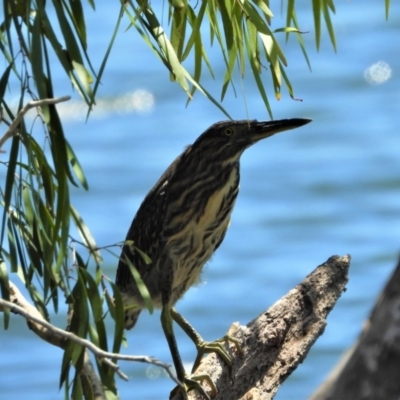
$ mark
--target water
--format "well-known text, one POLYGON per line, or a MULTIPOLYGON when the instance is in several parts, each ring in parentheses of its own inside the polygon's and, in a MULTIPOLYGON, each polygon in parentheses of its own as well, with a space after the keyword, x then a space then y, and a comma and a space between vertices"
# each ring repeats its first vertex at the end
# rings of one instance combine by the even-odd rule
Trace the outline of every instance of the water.
MULTIPOLYGON (((305 37, 312 65, 311 74, 294 43, 286 48, 295 95, 304 102, 290 100, 285 92, 280 103, 271 99, 275 118, 310 117, 314 122, 301 129, 287 132, 267 140, 248 150, 242 158, 242 177, 241 190, 226 239, 203 273, 203 284, 189 291, 177 307, 207 340, 215 339, 225 334, 232 322, 247 323, 301 281, 307 274, 333 254, 352 254, 349 287, 329 316, 327 328, 306 359, 283 385, 277 395, 278 400, 305 399, 322 381, 344 352, 357 338, 363 323, 394 266, 400 246, 399 157, 399 80, 400 62, 397 36, 400 22, 400 6, 393 3, 389 21, 385 23, 383 1, 363 7, 353 2, 337 4, 337 16, 334 20, 339 48, 335 55, 324 33, 322 49, 318 55, 314 49, 312 20, 303 13, 298 16, 305 31, 311 31, 305 37), (364 78, 365 69, 382 60, 390 66, 393 75, 384 83, 372 85, 364 78)), ((87 123, 65 111, 65 131, 84 167, 91 191, 73 190, 73 201, 94 234, 100 246, 123 240, 132 218, 144 196, 171 161, 209 125, 225 117, 199 94, 186 110, 184 93, 168 79, 168 73, 158 65, 153 55, 132 31, 119 34, 99 92, 105 104, 87 123), (140 89, 149 92, 155 100, 150 113, 117 112, 111 107, 115 100, 140 89)), ((57 388, 62 355, 61 351, 41 342, 16 315, 8 331, 0 333, 0 399, 50 400, 64 398, 57 388)), ((121 363, 121 368, 131 377, 128 383, 119 381, 121 399, 164 399, 174 384, 158 370, 145 365, 121 363)), ((144 313, 134 331, 128 333, 129 348, 123 351, 135 354, 148 354, 170 363, 170 357, 156 312, 152 317, 144 313)), ((245 83, 247 111, 239 84, 237 99, 231 91, 223 104, 234 118, 269 119, 252 83, 249 78, 245 83)), ((98 6, 96 14, 89 14, 90 48, 95 56, 103 54, 116 16, 103 6, 98 6)), ((194 357, 193 345, 177 330, 182 357, 188 364, 194 357)), ((70 94, 70 87, 61 73, 58 78, 57 95, 70 94)), ((217 98, 221 87, 209 80, 205 83, 217 98)), ((116 265, 108 258, 106 272, 113 278, 116 265)), ((60 326, 66 325, 63 316, 59 315, 53 320, 60 326)), ((222 66, 215 72, 221 74, 222 66)))

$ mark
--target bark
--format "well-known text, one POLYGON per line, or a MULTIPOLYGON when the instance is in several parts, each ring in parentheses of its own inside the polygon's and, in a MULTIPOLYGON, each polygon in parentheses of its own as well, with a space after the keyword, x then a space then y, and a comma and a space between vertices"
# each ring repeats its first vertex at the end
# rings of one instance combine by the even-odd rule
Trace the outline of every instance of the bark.
MULTIPOLYGON (((318 267, 297 286, 262 314, 245 326, 233 324, 228 334, 240 341, 242 351, 238 352, 233 344, 225 344, 232 358, 232 373, 230 377, 228 366, 215 354, 208 355, 202 362, 194 375, 208 374, 217 388, 217 393, 213 400, 230 400, 234 399, 251 400, 267 400, 273 398, 279 387, 305 358, 308 352, 319 336, 325 331, 327 316, 344 290, 348 279, 348 271, 351 257, 347 255, 342 257, 334 256, 318 267)), ((196 391, 190 391, 188 399, 203 399, 196 391)), ((207 383, 203 383, 203 387, 212 398, 212 393, 207 383)), ((176 394, 172 400, 177 400, 183 396, 176 394)))
POLYGON ((400 396, 400 259, 395 270, 377 301, 371 314, 365 325, 360 337, 335 368, 328 378, 315 393, 311 396, 310 400, 329 400, 333 399, 350 400, 398 400, 400 396))
MULTIPOLYGON (((272 399, 280 386, 285 380, 305 358, 311 347, 325 329, 327 316, 344 290, 348 279, 348 271, 350 263, 350 256, 339 257, 333 256, 315 270, 285 296, 258 317, 245 326, 233 324, 228 333, 240 342, 240 351, 230 342, 225 345, 232 358, 231 374, 227 365, 214 353, 204 358, 195 374, 208 374, 218 389, 214 400, 226 399, 259 400, 272 399)), ((28 318, 28 326, 43 339, 54 345, 65 348, 66 339, 58 333, 56 328, 49 329, 28 318)), ((100 381, 90 364, 90 359, 86 356, 86 364, 81 378, 89 385, 89 392, 94 393, 97 400, 105 398, 100 381)), ((15 286, 10 283, 10 300, 34 318, 43 319, 38 311, 27 302, 15 286)), ((190 391, 189 399, 203 399, 196 391, 190 391)), ((204 389, 211 395, 211 389, 203 382, 204 389)), ((172 399, 179 399, 179 394, 172 399)))

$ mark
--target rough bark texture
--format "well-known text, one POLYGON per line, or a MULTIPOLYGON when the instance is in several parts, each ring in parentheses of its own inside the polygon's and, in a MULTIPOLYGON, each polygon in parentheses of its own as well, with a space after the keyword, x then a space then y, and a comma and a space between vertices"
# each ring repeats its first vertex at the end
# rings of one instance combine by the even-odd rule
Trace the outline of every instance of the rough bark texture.
MULTIPOLYGON (((342 257, 334 256, 318 267, 298 285, 261 315, 245 326, 233 324, 228 334, 238 339, 241 345, 241 353, 237 352, 232 344, 226 345, 232 357, 232 374, 230 378, 228 367, 215 354, 211 354, 205 358, 194 375, 208 374, 211 378, 218 390, 214 400, 230 400, 234 399, 251 400, 263 400, 272 399, 282 383, 304 359, 313 344, 325 329, 327 316, 344 290, 348 279, 348 272, 350 261, 350 255, 342 257)), ((203 399, 196 391, 190 391, 189 399, 203 399)), ((210 388, 204 383, 205 390, 211 395, 210 388)), ((182 395, 175 395, 172 400, 178 400, 182 395)))
POLYGON ((345 355, 322 386, 314 393, 310 400, 354 400, 398 400, 400 396, 400 261, 380 296, 357 342, 345 355))

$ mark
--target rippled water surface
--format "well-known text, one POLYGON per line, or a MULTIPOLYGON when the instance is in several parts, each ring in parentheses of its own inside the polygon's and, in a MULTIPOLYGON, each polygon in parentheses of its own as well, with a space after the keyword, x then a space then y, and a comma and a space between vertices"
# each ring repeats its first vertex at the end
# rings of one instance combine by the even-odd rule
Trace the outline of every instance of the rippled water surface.
MULTIPOLYGON (((375 1, 366 7, 358 2, 337 2, 337 15, 334 19, 339 51, 334 53, 324 32, 323 45, 319 55, 314 49, 312 20, 300 13, 299 20, 304 22, 305 39, 312 64, 311 74, 298 48, 290 42, 287 48, 288 72, 300 101, 292 101, 285 92, 280 102, 271 99, 275 118, 308 117, 314 121, 305 127, 278 135, 254 146, 243 155, 241 190, 226 239, 204 271, 202 284, 188 292, 177 306, 207 340, 223 336, 233 321, 247 323, 303 279, 307 274, 333 254, 352 254, 352 264, 348 288, 329 317, 327 328, 306 359, 282 387, 277 396, 278 400, 305 399, 320 383, 357 336, 368 313, 394 266, 400 246, 400 149, 399 70, 400 6, 393 3, 389 22, 384 21, 384 2, 375 1)), ((73 200, 101 246, 123 240, 132 218, 142 199, 171 161, 210 124, 226 117, 198 94, 187 109, 184 94, 168 78, 168 74, 132 31, 120 33, 100 89, 102 102, 86 124, 77 103, 72 102, 64 108, 65 130, 87 173, 91 191, 73 190, 73 200)), ((39 340, 19 317, 13 317, 10 330, 0 332, 0 399, 50 400, 63 398, 63 392, 57 391, 62 353, 39 340)), ((165 399, 173 384, 160 370, 137 364, 120 363, 131 381, 118 383, 122 399, 165 399)), ((158 312, 151 316, 144 313, 134 331, 128 333, 129 347, 126 352, 152 355, 170 363, 170 357, 160 326, 158 312)), ((236 99, 231 91, 224 104, 234 118, 269 119, 251 80, 245 80, 247 112, 239 84, 236 99)), ((91 47, 94 54, 103 54, 118 12, 99 4, 96 13, 90 17, 91 47)), ((194 357, 193 345, 178 330, 178 339, 183 359, 189 363, 194 357)), ((61 73, 58 78, 58 95, 70 94, 70 87, 61 73)), ((218 98, 219 86, 209 79, 207 86, 218 98)), ((109 275, 114 276, 115 262, 110 256, 107 261, 109 275)), ((61 327, 64 323, 63 316, 53 317, 61 327)), ((216 73, 223 71, 222 64, 216 73)))

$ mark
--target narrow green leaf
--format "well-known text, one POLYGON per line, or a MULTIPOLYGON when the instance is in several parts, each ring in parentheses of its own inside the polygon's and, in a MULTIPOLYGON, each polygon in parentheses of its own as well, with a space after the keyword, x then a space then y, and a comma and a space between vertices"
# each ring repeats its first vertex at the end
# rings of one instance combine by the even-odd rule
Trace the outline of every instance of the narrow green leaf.
POLYGON ((84 66, 84 65, 73 60, 72 61, 72 65, 76 73, 76 74, 80 81, 82 86, 84 89, 86 94, 87 94, 90 98, 92 94, 91 91, 91 85, 93 81, 93 80, 89 72, 84 66))
POLYGON ((124 12, 125 7, 122 5, 120 10, 114 30, 104 56, 101 63, 94 85, 92 93, 92 97, 90 99, 89 107, 87 117, 88 117, 91 110, 94 103, 95 105, 95 97, 97 93, 97 90, 101 81, 102 76, 109 56, 115 40, 117 34, 119 30, 120 25, 124 12))
POLYGON ((294 93, 293 88, 289 79, 287 76, 285 71, 283 67, 281 65, 281 71, 283 79, 285 83, 290 96, 293 98, 294 98, 294 93))
POLYGON ((259 52, 258 39, 257 30, 255 26, 250 19, 246 19, 247 33, 247 40, 249 44, 249 55, 252 59, 256 68, 257 68, 259 75, 261 72, 260 56, 259 52))
POLYGON ((157 42, 162 52, 164 61, 170 68, 175 78, 185 92, 190 97, 189 85, 185 77, 185 70, 182 66, 169 40, 162 27, 158 21, 152 9, 147 5, 144 11, 144 14, 146 18, 150 28, 150 30, 154 38, 157 42))
POLYGON ((51 209, 53 209, 55 188, 54 189, 53 179, 54 173, 52 169, 48 163, 45 155, 42 149, 33 137, 29 135, 29 147, 34 154, 34 160, 31 160, 31 163, 34 167, 37 163, 38 172, 42 180, 41 185, 42 183, 44 189, 47 206, 51 209))
MULTIPOLYGON (((295 12, 295 0, 288 0, 287 5, 286 22, 286 26, 290 27, 292 19, 294 18, 295 12)), ((286 40, 287 42, 289 38, 289 34, 287 32, 286 36, 286 40)))
POLYGON ((35 306, 41 314, 46 320, 47 321, 49 321, 49 314, 45 303, 41 294, 36 288, 35 284, 30 283, 29 286, 26 286, 28 290, 31 297, 35 304, 35 306))
MULTIPOLYGON (((245 25, 243 21, 243 13, 241 8, 238 2, 235 2, 233 10, 233 23, 235 34, 235 45, 237 49, 237 54, 238 52, 237 58, 241 77, 244 78, 245 74, 245 66, 247 65, 246 58, 246 52, 244 46, 243 36, 245 33, 245 25)), ((257 46, 258 48, 258 43, 257 46)))
POLYGON ((325 3, 322 5, 325 21, 330 38, 335 51, 337 51, 337 47, 335 35, 333 27, 331 20, 330 13, 328 8, 326 4, 325 3))
MULTIPOLYGON (((3 259, 0 259, 0 284, 1 294, 3 299, 9 301, 10 299, 10 293, 8 275, 7 268, 5 263, 3 259)), ((4 329, 8 329, 10 316, 10 310, 6 308, 3 310, 4 316, 4 329)))
POLYGON ((79 181, 86 190, 89 190, 89 188, 87 180, 78 158, 67 140, 66 141, 66 146, 68 159, 70 163, 75 174, 79 181))
POLYGON ((48 128, 50 139, 52 158, 54 164, 55 172, 58 188, 57 202, 55 214, 56 216, 52 241, 53 245, 52 253, 57 255, 56 265, 54 267, 56 271, 59 271, 67 255, 68 247, 70 217, 69 213, 70 207, 68 179, 74 184, 74 180, 69 169, 66 145, 66 141, 61 123, 56 108, 52 106, 49 107, 50 115, 50 122, 48 128), (57 245, 58 253, 55 250, 57 245))
MULTIPOLYGON (((71 397, 72 400, 81 400, 85 397, 83 397, 83 392, 81 380, 85 375, 81 374, 81 368, 77 367, 75 372, 75 376, 73 380, 73 383, 71 397)), ((86 386, 88 390, 92 390, 92 386, 93 385, 89 384, 86 386)))
POLYGON ((52 212, 55 198, 55 189, 53 181, 53 175, 54 173, 49 165, 45 159, 43 159, 41 164, 40 165, 40 170, 42 181, 43 189, 44 189, 47 206, 52 212))
POLYGON ((67 345, 65 350, 64 351, 61 366, 60 378, 59 383, 59 388, 61 388, 63 384, 67 382, 68 380, 69 371, 71 366, 72 361, 71 359, 74 343, 70 341, 67 345))
POLYGON ((335 6, 333 0, 326 0, 326 5, 331 9, 333 13, 337 13, 336 12, 335 6))
POLYGON ((69 23, 63 7, 61 2, 55 1, 53 4, 57 15, 57 19, 59 23, 69 56, 71 60, 76 62, 79 64, 83 65, 83 59, 80 52, 79 46, 73 33, 73 31, 69 23))
POLYGON ((250 64, 253 74, 255 80, 258 88, 263 99, 265 105, 267 109, 269 115, 272 120, 273 118, 272 111, 269 103, 268 100, 264 87, 257 69, 257 67, 253 60, 251 56, 251 48, 248 42, 248 39, 245 35, 245 42, 249 60, 250 60, 250 64))
POLYGON ((48 208, 41 198, 39 193, 35 191, 32 194, 34 198, 35 211, 37 227, 38 237, 39 235, 40 246, 43 250, 43 259, 47 267, 50 268, 52 264, 52 254, 46 254, 50 252, 52 243, 51 240, 53 232, 54 226, 54 222, 53 215, 50 213, 48 208))
MULTIPOLYGON (((23 251, 23 247, 21 242, 20 239, 18 230, 15 224, 10 222, 9 226, 12 230, 14 240, 16 248, 18 258, 20 265, 20 270, 18 270, 18 274, 22 282, 26 284, 27 280, 26 281, 27 273, 27 267, 25 259, 25 252, 23 251)), ((11 221, 12 217, 10 217, 11 221)))
POLYGON ((79 36, 84 49, 87 49, 86 25, 85 23, 84 14, 81 2, 80 0, 69 0, 69 3, 71 8, 73 20, 76 32, 77 32, 79 36))
MULTIPOLYGON (((85 338, 87 334, 89 321, 88 299, 86 290, 85 285, 84 272, 85 270, 81 268, 78 268, 78 274, 77 279, 69 299, 68 300, 73 310, 72 316, 70 324, 70 330, 80 337, 85 338)), ((74 364, 79 355, 80 351, 74 350, 71 356, 74 362, 74 364)), ((82 348, 80 344, 78 348, 82 348)))
POLYGON ((186 45, 186 47, 182 54, 181 59, 183 62, 187 58, 196 40, 201 40, 201 33, 200 31, 204 16, 207 4, 207 1, 202 1, 201 6, 197 14, 194 12, 193 8, 188 5, 187 17, 191 25, 191 33, 186 45))
POLYGON ((91 256, 92 256, 97 264, 101 264, 103 260, 101 254, 93 237, 89 229, 86 225, 76 209, 70 204, 70 212, 74 222, 78 230, 78 232, 89 251, 91 256))
POLYGON ((202 55, 204 62, 205 62, 210 74, 213 79, 215 79, 215 78, 210 61, 209 60, 206 52, 205 51, 203 44, 202 47, 202 55))
MULTIPOLYGON (((231 118, 225 109, 221 105, 219 102, 214 99, 211 95, 200 83, 196 82, 186 70, 180 65, 180 72, 182 72, 187 81, 193 85, 214 104, 229 118, 231 118)), ((164 55, 164 53, 160 52, 151 42, 148 37, 139 26, 136 21, 136 19, 132 17, 125 8, 125 11, 129 18, 132 24, 138 31, 142 37, 155 54, 161 59, 169 70, 171 70, 171 66, 164 55)), ((141 19, 137 9, 135 9, 131 1, 128 2, 134 10, 137 18, 140 22, 141 19)), ((154 32, 152 34, 154 37, 154 32)))
POLYGON ((276 29, 275 28, 274 33, 284 32, 289 33, 293 32, 300 33, 300 31, 296 28, 292 27, 288 26, 290 27, 285 27, 276 29))
POLYGON ((26 220, 30 227, 32 227, 35 217, 35 213, 31 200, 29 187, 25 186, 22 191, 22 194, 25 208, 24 213, 25 220, 26 220))
POLYGON ((86 28, 83 10, 82 7, 81 0, 69 0, 71 7, 67 7, 66 0, 62 0, 66 11, 70 19, 73 23, 77 37, 86 61, 91 71, 94 73, 94 69, 91 62, 90 58, 87 52, 87 47, 86 28), (72 8, 76 7, 76 9, 72 8))
POLYGON ((390 0, 385 0, 385 12, 386 20, 388 20, 389 16, 390 4, 390 0))
POLYGON ((228 54, 227 70, 226 70, 223 83, 221 94, 221 101, 223 101, 229 84, 232 83, 233 86, 233 79, 232 75, 235 64, 237 57, 237 48, 235 45, 234 39, 235 35, 232 15, 231 2, 220 1, 219 4, 220 8, 220 12, 223 25, 226 45, 226 47, 228 54))
POLYGON ((275 94, 277 94, 281 85, 281 77, 280 66, 276 49, 275 44, 271 36, 259 33, 264 46, 264 48, 267 54, 267 58, 269 59, 270 63, 272 76, 274 83, 275 94))
POLYGON ((151 264, 152 260, 151 261, 150 257, 137 247, 135 245, 134 247, 135 251, 137 251, 145 263, 147 265, 151 264))
MULTIPOLYGON (((221 31, 219 25, 215 7, 213 7, 214 3, 211 1, 212 2, 208 2, 209 16, 211 36, 211 43, 212 45, 214 36, 217 40, 219 44, 222 55, 225 65, 228 70, 228 59, 225 46, 222 37, 221 31)), ((226 111, 224 110, 224 114, 227 115, 226 111)), ((202 0, 206 2, 208 1, 206 0, 202 0)), ((204 50, 203 53, 204 55, 204 50)), ((200 81, 199 84, 200 86, 200 81)))
POLYGON ((4 27, 3 31, 4 31, 7 37, 7 41, 9 49, 10 49, 10 54, 8 58, 7 56, 7 60, 10 64, 12 62, 11 61, 15 59, 15 55, 14 53, 13 46, 14 38, 10 36, 12 31, 10 28, 12 21, 12 16, 10 12, 9 11, 9 5, 7 1, 3 1, 3 12, 2 16, 4 17, 4 22, 3 20, 4 27))
MULTIPOLYGON (((203 48, 200 37, 198 37, 195 43, 195 68, 193 77, 195 81, 199 82, 201 78, 202 64, 202 52, 203 48)), ((191 94, 192 98, 194 94, 196 89, 196 86, 192 86, 191 94)), ((187 103, 188 104, 190 100, 190 98, 188 98, 187 103)))
POLYGON ((125 256, 124 260, 127 264, 134 279, 138 289, 143 299, 150 314, 152 314, 154 309, 152 300, 149 292, 145 284, 136 268, 132 262, 126 257, 125 256))
MULTIPOLYGON (((189 84, 185 78, 184 70, 169 40, 157 19, 153 11, 148 3, 143 3, 141 9, 146 19, 145 29, 149 31, 149 32, 157 43, 161 51, 157 53, 163 62, 173 74, 176 80, 190 98, 189 84)), ((131 6, 135 13, 137 18, 141 20, 140 11, 130 2, 131 6)), ((132 24, 137 25, 134 19, 130 16, 132 24)))
MULTIPOLYGON (((301 48, 303 55, 306 60, 308 66, 311 72, 311 64, 308 57, 305 46, 302 36, 302 34, 298 33, 297 32, 296 36, 301 48)), ((299 25, 297 19, 296 13, 293 13, 293 15, 292 19, 294 24, 297 29, 299 29, 299 25)))
MULTIPOLYGON (((41 33, 41 12, 38 11, 34 20, 32 32, 31 53, 35 55, 35 57, 32 57, 32 70, 39 96, 39 98, 44 99, 48 97, 46 85, 46 78, 44 73, 43 64, 42 38, 41 33)), ((48 106, 41 106, 43 118, 47 123, 49 119, 48 106)))
POLYGON ((267 4, 262 0, 252 0, 254 4, 255 4, 262 10, 266 17, 273 18, 274 16, 267 4))
POLYGON ((232 118, 229 114, 222 106, 219 102, 214 99, 211 95, 201 84, 194 81, 190 75, 185 71, 186 76, 191 83, 196 86, 197 90, 198 90, 213 103, 216 107, 220 109, 224 115, 226 115, 229 119, 233 119, 232 118))
POLYGON ((16 136, 12 138, 12 142, 9 161, 7 170, 5 187, 4 200, 4 205, 2 221, 1 236, 0 243, 3 243, 4 237, 6 232, 6 228, 5 226, 7 217, 9 210, 11 198, 13 191, 15 176, 15 172, 17 163, 19 147, 20 139, 16 136))
MULTIPOLYGON (((86 271, 81 269, 81 273, 84 277, 86 284, 87 296, 91 305, 93 317, 95 322, 95 326, 89 324, 89 334, 92 342, 99 347, 108 352, 107 338, 103 315, 102 301, 101 300, 96 282, 90 274, 86 271)), ((112 393, 116 393, 117 391, 114 375, 114 371, 100 361, 100 360, 96 360, 100 377, 103 385, 111 390, 112 393)), ((123 326, 123 319, 122 324, 123 326)))
POLYGON ((7 222, 8 232, 9 256, 11 271, 12 273, 16 273, 18 270, 18 258, 16 246, 16 241, 14 236, 14 232, 11 221, 9 218, 7 222))
MULTIPOLYGON (((287 65, 287 62, 283 52, 273 34, 268 26, 265 22, 249 3, 245 2, 245 10, 248 16, 258 30, 260 37, 264 37, 261 35, 269 36, 267 48, 270 48, 276 55, 282 61, 284 65, 287 65)), ((270 52, 267 53, 270 54, 270 52)))
POLYGON ((321 35, 321 20, 320 16, 321 12, 321 1, 323 0, 312 0, 313 5, 313 9, 314 23, 315 29, 316 45, 318 51, 320 49, 321 35))
POLYGON ((5 91, 8 84, 10 72, 14 64, 13 61, 5 70, 0 79, 0 102, 4 101, 3 100, 5 91))
POLYGON ((124 333, 124 308, 120 291, 113 282, 110 282, 113 292, 113 297, 114 301, 113 304, 109 304, 110 311, 112 315, 114 314, 115 325, 113 347, 113 353, 119 353, 124 333), (113 312, 110 310, 113 309, 113 312))
POLYGON ((270 34, 270 30, 266 23, 262 18, 248 1, 243 2, 243 9, 246 14, 246 15, 256 27, 259 32, 269 35, 270 34))
MULTIPOLYGON (((216 37, 216 32, 219 30, 218 25, 217 6, 217 2, 211 1, 203 0, 203 2, 207 2, 207 12, 208 18, 210 22, 210 45, 213 46, 215 35, 216 37)), ((221 51, 223 51, 223 47, 221 44, 221 51)))
POLYGON ((45 13, 42 17, 41 25, 46 37, 50 43, 62 66, 66 72, 72 83, 78 92, 82 97, 88 105, 90 101, 89 97, 90 93, 86 93, 80 82, 80 80, 76 79, 72 65, 72 59, 73 59, 69 53, 63 49, 53 29, 50 21, 47 15, 45 13))
POLYGON ((95 4, 93 0, 88 0, 88 2, 91 6, 93 10, 97 9, 95 8, 95 4))
POLYGON ((106 331, 103 316, 103 311, 102 302, 99 293, 97 285, 92 276, 84 269, 79 269, 86 282, 86 286, 87 296, 92 310, 92 314, 94 319, 95 325, 95 331, 98 340, 96 345, 102 349, 108 351, 106 331))
POLYGON ((187 5, 182 2, 182 7, 173 7, 173 12, 171 28, 171 33, 170 38, 171 44, 179 60, 182 60, 182 55, 185 38, 186 31, 187 9, 187 5))

